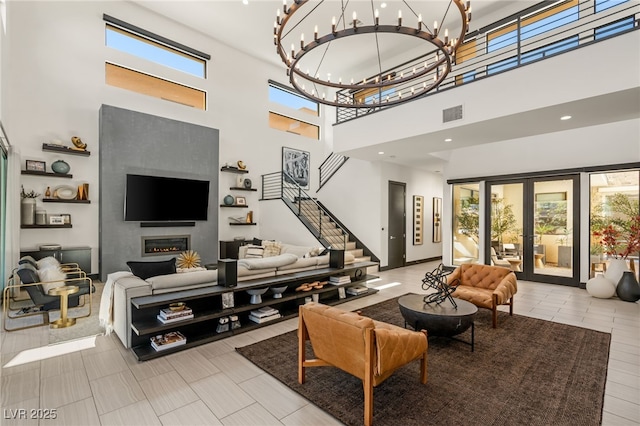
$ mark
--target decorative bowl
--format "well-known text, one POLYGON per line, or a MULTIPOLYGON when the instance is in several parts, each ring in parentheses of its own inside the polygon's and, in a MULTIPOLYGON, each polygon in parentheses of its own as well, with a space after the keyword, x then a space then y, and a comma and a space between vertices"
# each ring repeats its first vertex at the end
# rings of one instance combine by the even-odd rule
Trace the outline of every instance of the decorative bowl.
POLYGON ((284 293, 288 287, 289 286, 283 286, 279 287, 272 287, 271 290, 273 293, 273 298, 282 298, 282 293, 284 293))
POLYGON ((262 288, 252 289, 246 290, 249 295, 251 295, 250 302, 250 304, 258 304, 262 303, 262 300, 261 295, 265 293, 269 288, 270 287, 265 287, 267 288, 262 288))
POLYGON ((51 166, 52 169, 54 173, 61 174, 66 174, 70 171, 70 167, 69 164, 62 160, 56 160, 51 166))
POLYGON ((169 309, 174 312, 181 311, 185 308, 186 304, 183 302, 175 302, 177 303, 172 303, 169 305, 169 309))

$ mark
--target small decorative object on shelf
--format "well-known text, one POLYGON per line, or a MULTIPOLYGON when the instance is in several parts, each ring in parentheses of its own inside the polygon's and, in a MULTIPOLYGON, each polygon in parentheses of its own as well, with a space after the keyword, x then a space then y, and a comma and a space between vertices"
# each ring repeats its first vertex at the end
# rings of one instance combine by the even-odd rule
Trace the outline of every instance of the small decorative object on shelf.
POLYGON ((57 160, 51 165, 51 169, 52 169, 54 173, 63 174, 67 174, 70 170, 70 165, 63 160, 57 160))
POLYGON ((51 192, 50 187, 48 186, 45 192, 44 197, 47 198, 51 198, 52 193, 51 192))
POLYGON ((252 187, 252 183, 251 179, 247 178, 246 177, 243 181, 243 187, 247 189, 251 189, 252 187))
POLYGON ((262 323, 270 321, 277 319, 281 317, 281 315, 278 310, 271 307, 266 306, 255 310, 251 310, 249 317, 250 320, 256 323, 262 323))
POLYGON ((157 319, 163 324, 168 324, 194 318, 194 315, 192 309, 186 306, 185 302, 179 302, 170 304, 169 308, 161 309, 159 314, 157 315, 157 319))
POLYGON ((235 199, 235 203, 236 205, 245 206, 247 205, 245 197, 236 197, 235 199))
MULTIPOLYGON (((64 220, 64 224, 71 224, 71 215, 65 213, 60 215, 63 219, 64 220)), ((46 215, 46 212, 45 213, 46 215)))
POLYGON ((26 160, 26 170, 28 171, 45 172, 46 170, 46 162, 42 161, 28 160, 26 160))
POLYGON ((229 206, 234 204, 234 197, 231 195, 226 195, 223 200, 224 204, 229 206))
POLYGON ((229 292, 227 293, 223 293, 221 296, 222 304, 222 308, 224 309, 233 308, 234 306, 234 294, 233 292, 229 292))
POLYGON ((245 291, 251 296, 249 304, 258 304, 262 303, 262 300, 261 295, 265 293, 269 288, 270 287, 264 287, 266 288, 249 289, 245 291))
POLYGON ((243 170, 247 169, 246 168, 246 166, 243 161, 239 160, 237 163, 238 169, 243 170))
POLYGON ((64 225, 64 217, 63 217, 59 215, 55 215, 57 216, 49 216, 49 224, 52 225, 64 225))
POLYGON ((247 214, 246 219, 246 223, 253 223, 253 211, 249 211, 247 214))
POLYGON ((36 209, 35 216, 35 224, 38 225, 46 225, 47 223, 47 215, 46 210, 38 209, 36 209))
POLYGON ((35 221, 36 199, 40 194, 32 190, 28 192, 25 191, 23 185, 21 188, 21 196, 22 200, 21 205, 21 225, 34 225, 35 221))
POLYGON ((167 333, 163 335, 158 335, 151 337, 151 344, 152 348, 158 351, 169 349, 174 347, 179 346, 186 344, 186 338, 183 334, 178 331, 173 331, 167 333))
POLYGON ((227 317, 221 317, 223 318, 219 318, 218 324, 216 330, 217 333, 221 333, 229 331, 229 318, 227 317))
POLYGON ((88 200, 89 198, 89 185, 90 184, 86 183, 78 186, 77 195, 77 199, 80 200, 88 200))
POLYGON ((75 136, 71 136, 71 141, 76 149, 80 150, 85 151, 87 147, 87 144, 82 141, 80 137, 75 136))
POLYGON ((240 323, 238 315, 231 315, 230 317, 229 315, 230 325, 232 330, 236 329, 241 328, 241 323, 240 323))

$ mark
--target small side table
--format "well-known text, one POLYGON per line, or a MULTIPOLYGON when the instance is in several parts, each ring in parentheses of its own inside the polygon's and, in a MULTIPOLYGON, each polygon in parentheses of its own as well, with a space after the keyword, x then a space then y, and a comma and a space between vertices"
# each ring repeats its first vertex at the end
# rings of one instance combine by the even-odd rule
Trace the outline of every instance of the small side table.
POLYGON ((75 325, 77 319, 73 318, 67 318, 68 304, 68 296, 79 292, 79 286, 63 286, 54 288, 49 290, 47 294, 54 296, 60 296, 60 318, 50 323, 50 328, 63 328, 75 325))
POLYGON ((544 265, 543 260, 544 254, 536 253, 534 255, 534 264, 536 268, 544 268, 544 265))
POLYGON ((510 263, 512 272, 513 271, 521 271, 520 265, 522 262, 522 260, 521 259, 513 258, 506 258, 506 260, 510 263))

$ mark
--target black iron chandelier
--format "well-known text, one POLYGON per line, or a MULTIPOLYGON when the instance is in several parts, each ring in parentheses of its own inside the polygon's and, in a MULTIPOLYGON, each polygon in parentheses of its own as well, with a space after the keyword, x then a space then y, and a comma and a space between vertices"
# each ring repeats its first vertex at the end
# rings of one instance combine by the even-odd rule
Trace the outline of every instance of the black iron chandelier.
MULTIPOLYGON (((314 101, 330 106, 350 108, 366 108, 395 105, 423 96, 440 85, 449 73, 457 51, 467 33, 471 15, 470 1, 449 0, 439 25, 437 19, 431 28, 423 22, 422 14, 418 13, 404 0, 400 2, 403 9, 412 15, 413 26, 406 26, 408 19, 403 20, 402 11, 381 14, 374 4, 374 0, 367 2, 352 0, 295 0, 289 5, 287 0, 283 0, 283 7, 277 10, 274 26, 274 42, 278 54, 287 68, 287 74, 293 87, 302 95, 314 101), (348 70, 351 74, 365 73, 357 77, 343 76, 327 67, 343 65, 344 60, 328 64, 332 48, 354 36, 368 36, 377 56, 367 67, 359 67, 357 63, 348 70), (390 66, 381 59, 382 37, 408 36, 412 38, 414 45, 426 46, 428 51, 409 60, 390 66), (325 21, 325 26, 329 31, 323 35, 318 31, 323 22, 312 22, 317 19, 327 19, 327 7, 335 9, 330 25, 325 21), (448 29, 443 29, 443 24, 448 22, 449 13, 454 16, 452 22, 460 34, 456 37, 449 37, 448 29), (355 13, 356 6, 360 7, 360 16, 355 13), (305 41, 305 29, 311 36, 305 41), (363 14, 362 9, 363 3, 367 6, 363 14), (290 49, 284 46, 291 42, 290 49), (326 9, 321 12, 321 5, 326 9), (369 22, 364 23, 359 18, 369 22)), ((359 45, 350 44, 342 56, 355 58, 360 51, 359 45)), ((402 48, 396 43, 392 53, 398 53, 402 48)), ((415 1, 424 5, 433 2, 415 1)))

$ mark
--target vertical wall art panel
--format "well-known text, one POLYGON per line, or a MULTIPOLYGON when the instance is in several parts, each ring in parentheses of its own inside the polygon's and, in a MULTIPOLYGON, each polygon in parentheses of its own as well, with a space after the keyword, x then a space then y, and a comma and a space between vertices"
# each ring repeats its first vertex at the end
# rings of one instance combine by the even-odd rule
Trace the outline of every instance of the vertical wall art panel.
POLYGON ((413 245, 423 245, 424 225, 424 196, 413 196, 413 228, 414 234, 413 245))
POLYGON ((442 219, 442 199, 434 196, 433 201, 433 242, 441 242, 442 234, 441 217, 442 219))

